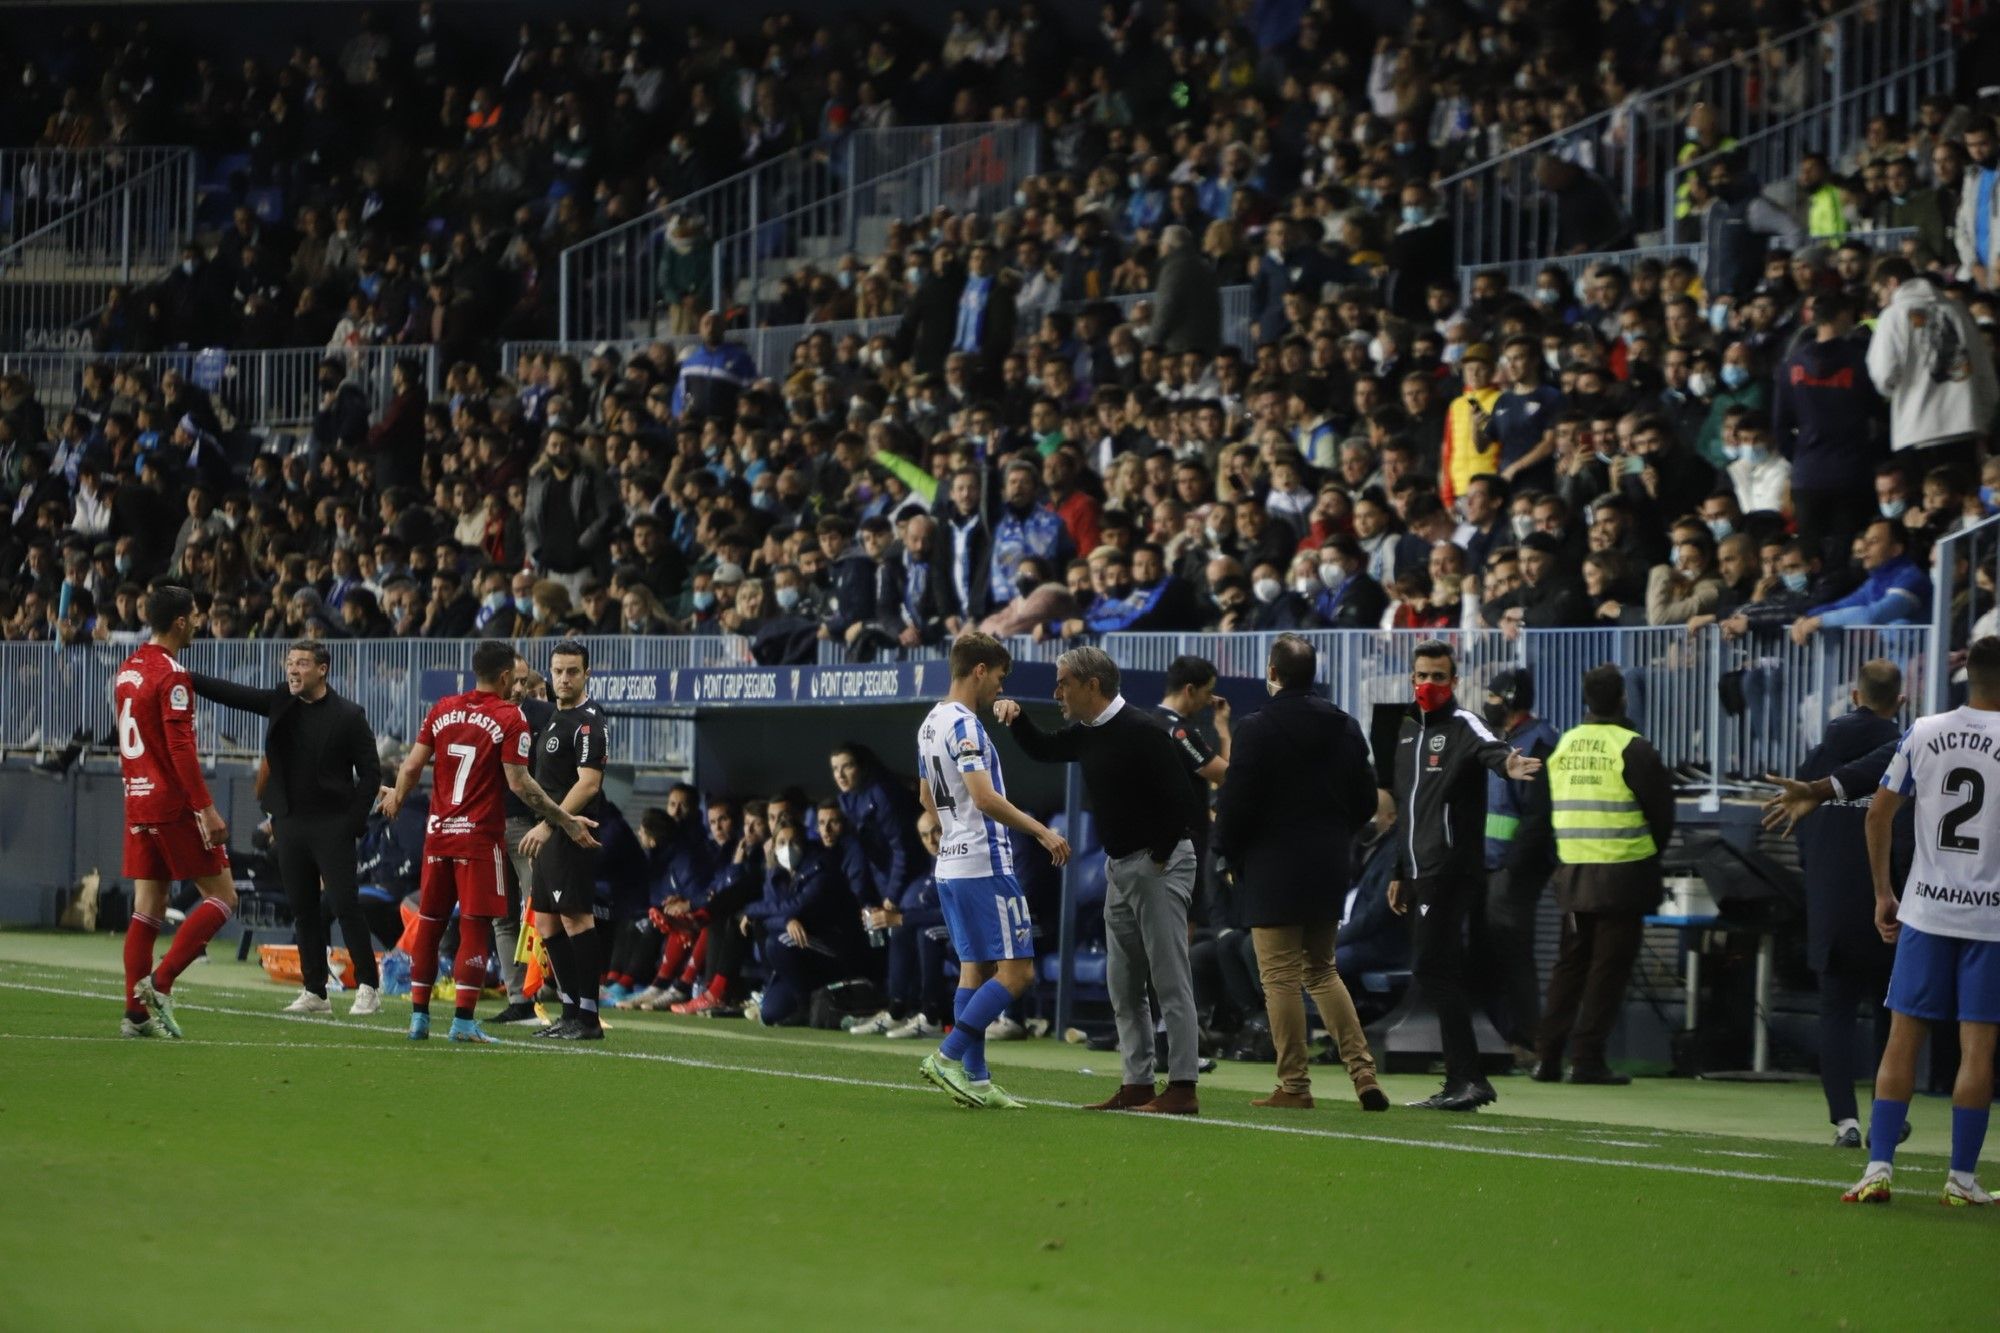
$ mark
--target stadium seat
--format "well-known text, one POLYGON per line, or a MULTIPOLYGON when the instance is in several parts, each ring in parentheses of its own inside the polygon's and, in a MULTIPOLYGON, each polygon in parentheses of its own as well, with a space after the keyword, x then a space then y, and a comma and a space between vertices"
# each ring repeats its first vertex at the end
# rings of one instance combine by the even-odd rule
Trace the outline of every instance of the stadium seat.
POLYGON ((1409 971, 1378 971, 1361 973, 1359 979, 1362 989, 1371 995, 1390 995, 1405 989, 1409 984, 1413 974, 1409 971))

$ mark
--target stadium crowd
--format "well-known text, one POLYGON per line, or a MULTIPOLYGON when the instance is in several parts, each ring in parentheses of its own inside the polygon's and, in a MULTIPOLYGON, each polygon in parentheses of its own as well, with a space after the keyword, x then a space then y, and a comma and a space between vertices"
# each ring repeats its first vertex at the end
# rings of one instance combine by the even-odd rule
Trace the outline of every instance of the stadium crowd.
MULTIPOLYGON (((557 21, 496 54, 427 3, 407 30, 369 12, 339 51, 298 48, 282 66, 176 59, 146 24, 71 30, 31 67, 12 113, 53 146, 190 140, 210 152, 248 149, 244 185, 283 200, 274 220, 242 207, 165 279, 106 308, 73 407, 47 411, 24 376, 0 381, 0 468, 13 501, 0 620, 7 638, 79 641, 138 632, 138 589, 165 572, 196 589, 208 636, 503 636, 599 633, 746 634, 761 661, 809 661, 831 639, 859 657, 976 627, 1060 639, 1124 629, 1651 625, 1804 639, 1827 625, 1912 622, 1928 614, 1927 545, 1992 510, 1996 477, 1973 443, 1992 422, 1994 124, 1980 108, 1935 98, 1776 183, 1748 181, 1725 160, 1690 187, 1688 227, 1715 236, 1704 262, 1603 264, 1575 286, 1553 267, 1520 292, 1490 272, 1458 291, 1439 174, 1629 94, 1642 71, 1682 71, 1806 16, 1785 4, 1687 15, 1606 2, 1576 36, 1511 0, 1489 18, 1425 7, 1366 47, 1316 4, 1289 30, 1265 29, 1245 3, 1144 14, 1111 3, 1096 32, 1064 32, 1030 0, 1013 12, 958 13, 942 43, 890 20, 816 30, 776 15, 751 32, 557 21), (490 339, 547 331, 548 265, 557 248, 773 153, 865 126, 998 115, 1039 121, 1049 164, 1000 215, 908 219, 882 255, 797 274, 772 320, 899 314, 893 335, 805 339, 789 366, 755 366, 699 292, 662 289, 698 342, 528 357, 498 375, 490 339), (208 391, 133 354, 207 343, 327 345, 311 430, 261 441, 208 391), (450 370, 435 397, 410 363, 377 414, 345 348, 376 342, 440 344, 450 370), (1941 298, 1969 334, 1953 342, 1869 333, 1898 303, 1941 298), (1247 344, 1223 343, 1216 291, 1250 284, 1247 344), (1849 230, 1913 227, 1885 267, 1849 230), (1128 319, 1098 298, 1152 292, 1128 319), (1907 386, 1940 375, 1935 403, 1907 386)), ((1583 146, 1551 154, 1546 186, 1561 194, 1594 160, 1583 146)), ((1710 112, 1693 107, 1688 142, 1708 143, 1710 112)))

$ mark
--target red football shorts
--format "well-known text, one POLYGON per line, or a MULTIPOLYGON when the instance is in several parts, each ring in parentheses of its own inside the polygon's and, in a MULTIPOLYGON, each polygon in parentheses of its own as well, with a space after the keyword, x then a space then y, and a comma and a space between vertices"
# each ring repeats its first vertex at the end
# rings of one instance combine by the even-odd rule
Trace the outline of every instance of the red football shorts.
POLYGON ((153 825, 127 824, 123 856, 123 876, 129 880, 142 881, 196 880, 224 873, 230 868, 226 846, 206 846, 194 814, 189 812, 170 823, 153 825))
POLYGON ((486 856, 438 857, 426 855, 420 878, 420 910, 426 916, 445 916, 455 901, 464 916, 498 917, 507 915, 505 854, 500 844, 495 842, 486 856))

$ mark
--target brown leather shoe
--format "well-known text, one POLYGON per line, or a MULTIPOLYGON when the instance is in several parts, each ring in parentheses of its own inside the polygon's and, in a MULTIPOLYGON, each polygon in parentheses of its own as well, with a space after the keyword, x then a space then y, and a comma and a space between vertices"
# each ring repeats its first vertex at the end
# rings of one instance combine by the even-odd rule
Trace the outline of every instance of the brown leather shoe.
POLYGON ((1253 1100, 1250 1104, 1254 1107, 1288 1109, 1314 1109, 1315 1101, 1311 1094, 1293 1093, 1279 1087, 1267 1097, 1253 1100))
POLYGON ((1373 1075, 1365 1075, 1354 1080, 1355 1091, 1360 1105, 1365 1111, 1376 1112, 1386 1111, 1390 1105, 1388 1097, 1373 1075))
POLYGON ((1117 1093, 1103 1102, 1087 1105, 1080 1109, 1093 1111, 1115 1111, 1140 1109, 1155 1098, 1155 1090, 1151 1084, 1143 1085, 1121 1085, 1117 1093))
POLYGON ((1141 1113, 1194 1116, 1199 1114, 1196 1084, 1189 1082, 1170 1082, 1164 1090, 1145 1104, 1132 1109, 1141 1113))

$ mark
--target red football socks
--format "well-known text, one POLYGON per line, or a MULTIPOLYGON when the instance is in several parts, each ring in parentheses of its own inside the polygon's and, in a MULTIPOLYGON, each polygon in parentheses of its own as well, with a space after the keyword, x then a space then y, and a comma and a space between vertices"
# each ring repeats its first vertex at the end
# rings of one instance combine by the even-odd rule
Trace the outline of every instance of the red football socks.
POLYGON ((486 961, 492 946, 491 919, 483 917, 468 917, 462 915, 460 919, 459 940, 453 975, 456 989, 454 998, 455 1016, 465 1019, 473 1017, 486 974, 486 961))
POLYGON ((125 1003, 127 1015, 139 1019, 146 1012, 137 1002, 133 992, 136 982, 152 970, 154 949, 163 924, 160 919, 134 911, 130 917, 124 943, 125 1003))
POLYGON ((439 945, 448 924, 448 918, 444 916, 420 915, 416 927, 412 947, 411 975, 413 1008, 419 1012, 427 1012, 438 967, 439 945))
POLYGON ((154 986, 162 993, 170 993, 173 982, 199 955, 213 937, 232 916, 232 908, 213 898, 204 898, 181 924, 165 957, 153 974, 154 986))

